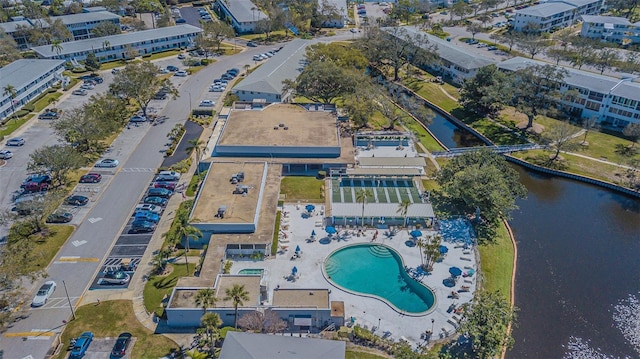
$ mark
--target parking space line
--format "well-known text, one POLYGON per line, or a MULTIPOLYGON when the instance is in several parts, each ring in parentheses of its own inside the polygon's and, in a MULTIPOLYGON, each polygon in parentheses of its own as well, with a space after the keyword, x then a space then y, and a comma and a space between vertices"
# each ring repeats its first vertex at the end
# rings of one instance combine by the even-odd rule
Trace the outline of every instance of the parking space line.
POLYGON ((13 332, 5 333, 4 336, 7 337, 30 337, 28 338, 37 337, 51 337, 55 335, 56 333, 46 330, 33 330, 29 332, 13 332))
POLYGON ((100 260, 97 258, 93 258, 74 256, 63 256, 59 258, 53 263, 68 263, 87 262, 97 262, 100 260))

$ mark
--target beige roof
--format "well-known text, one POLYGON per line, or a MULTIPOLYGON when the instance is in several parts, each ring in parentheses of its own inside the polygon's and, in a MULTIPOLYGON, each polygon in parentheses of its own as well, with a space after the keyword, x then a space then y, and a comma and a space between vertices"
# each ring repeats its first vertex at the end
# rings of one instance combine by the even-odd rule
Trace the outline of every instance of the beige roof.
POLYGON ((261 275, 218 275, 216 283, 216 297, 220 300, 216 303, 216 307, 222 308, 227 307, 234 307, 232 300, 223 300, 226 296, 226 290, 232 288, 235 284, 242 285, 248 294, 249 299, 243 302, 245 304, 239 307, 257 307, 260 303, 260 287, 261 275))
POLYGON ((329 309, 329 293, 328 289, 278 289, 273 291, 273 298, 272 303, 274 307, 302 307, 307 308, 309 307, 321 309, 329 309))
POLYGON ((223 146, 315 146, 320 147, 339 146, 338 133, 336 125, 337 118, 333 113, 321 111, 308 111, 299 105, 281 104, 273 104, 262 110, 232 110, 217 144, 223 146), (284 127, 289 128, 284 131, 284 127), (285 126, 280 127, 281 123, 285 126))

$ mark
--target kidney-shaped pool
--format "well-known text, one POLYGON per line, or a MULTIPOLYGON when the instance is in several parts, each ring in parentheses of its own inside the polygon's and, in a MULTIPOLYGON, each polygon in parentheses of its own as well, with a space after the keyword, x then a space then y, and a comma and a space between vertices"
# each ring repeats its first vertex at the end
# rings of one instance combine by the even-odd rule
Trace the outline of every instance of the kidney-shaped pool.
POLYGON ((324 271, 326 278, 338 287, 353 294, 373 297, 383 301, 399 312, 409 315, 422 315, 427 313, 433 306, 435 302, 435 296, 431 289, 410 277, 406 272, 401 256, 394 250, 388 246, 376 244, 357 244, 338 249, 326 258, 324 265, 324 271))

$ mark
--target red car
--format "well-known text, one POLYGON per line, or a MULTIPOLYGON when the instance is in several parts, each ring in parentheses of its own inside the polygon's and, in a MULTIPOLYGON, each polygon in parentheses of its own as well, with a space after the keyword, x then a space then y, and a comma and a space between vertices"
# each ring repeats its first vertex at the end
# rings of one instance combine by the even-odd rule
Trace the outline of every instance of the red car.
POLYGON ((154 182, 153 184, 153 188, 163 188, 169 190, 174 191, 176 187, 176 182, 154 182))
POLYGON ((102 177, 102 175, 98 173, 89 173, 85 175, 84 175, 81 177, 79 182, 82 183, 98 183, 101 181, 102 177))

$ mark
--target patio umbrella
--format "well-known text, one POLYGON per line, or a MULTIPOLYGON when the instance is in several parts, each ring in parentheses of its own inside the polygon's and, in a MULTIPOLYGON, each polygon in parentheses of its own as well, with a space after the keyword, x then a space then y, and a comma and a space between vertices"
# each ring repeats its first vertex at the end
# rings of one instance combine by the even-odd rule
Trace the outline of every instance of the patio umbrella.
POLYGON ((414 230, 410 232, 410 235, 413 237, 418 237, 422 236, 422 232, 418 230, 414 230))
POLYGON ((462 270, 460 268, 456 267, 451 267, 449 268, 449 272, 452 276, 456 277, 461 275, 462 274, 462 270))
POLYGON ((308 212, 312 212, 315 208, 316 207, 312 204, 308 204, 308 206, 307 204, 305 208, 308 212))
POLYGON ((312 230, 311 235, 311 237, 315 237, 316 235, 316 234, 315 230, 312 230))
POLYGON ((335 227, 331 226, 327 226, 325 229, 326 232, 331 235, 337 233, 337 229, 336 231, 335 227))
POLYGON ((292 274, 295 274, 293 275, 297 274, 298 270, 296 266, 295 265, 292 269, 292 274))
POLYGON ((295 249, 295 252, 298 253, 302 250, 300 248, 298 244, 295 249))
POLYGON ((441 245, 439 250, 440 252, 440 254, 444 254, 448 253, 448 247, 447 247, 443 245, 441 245))

